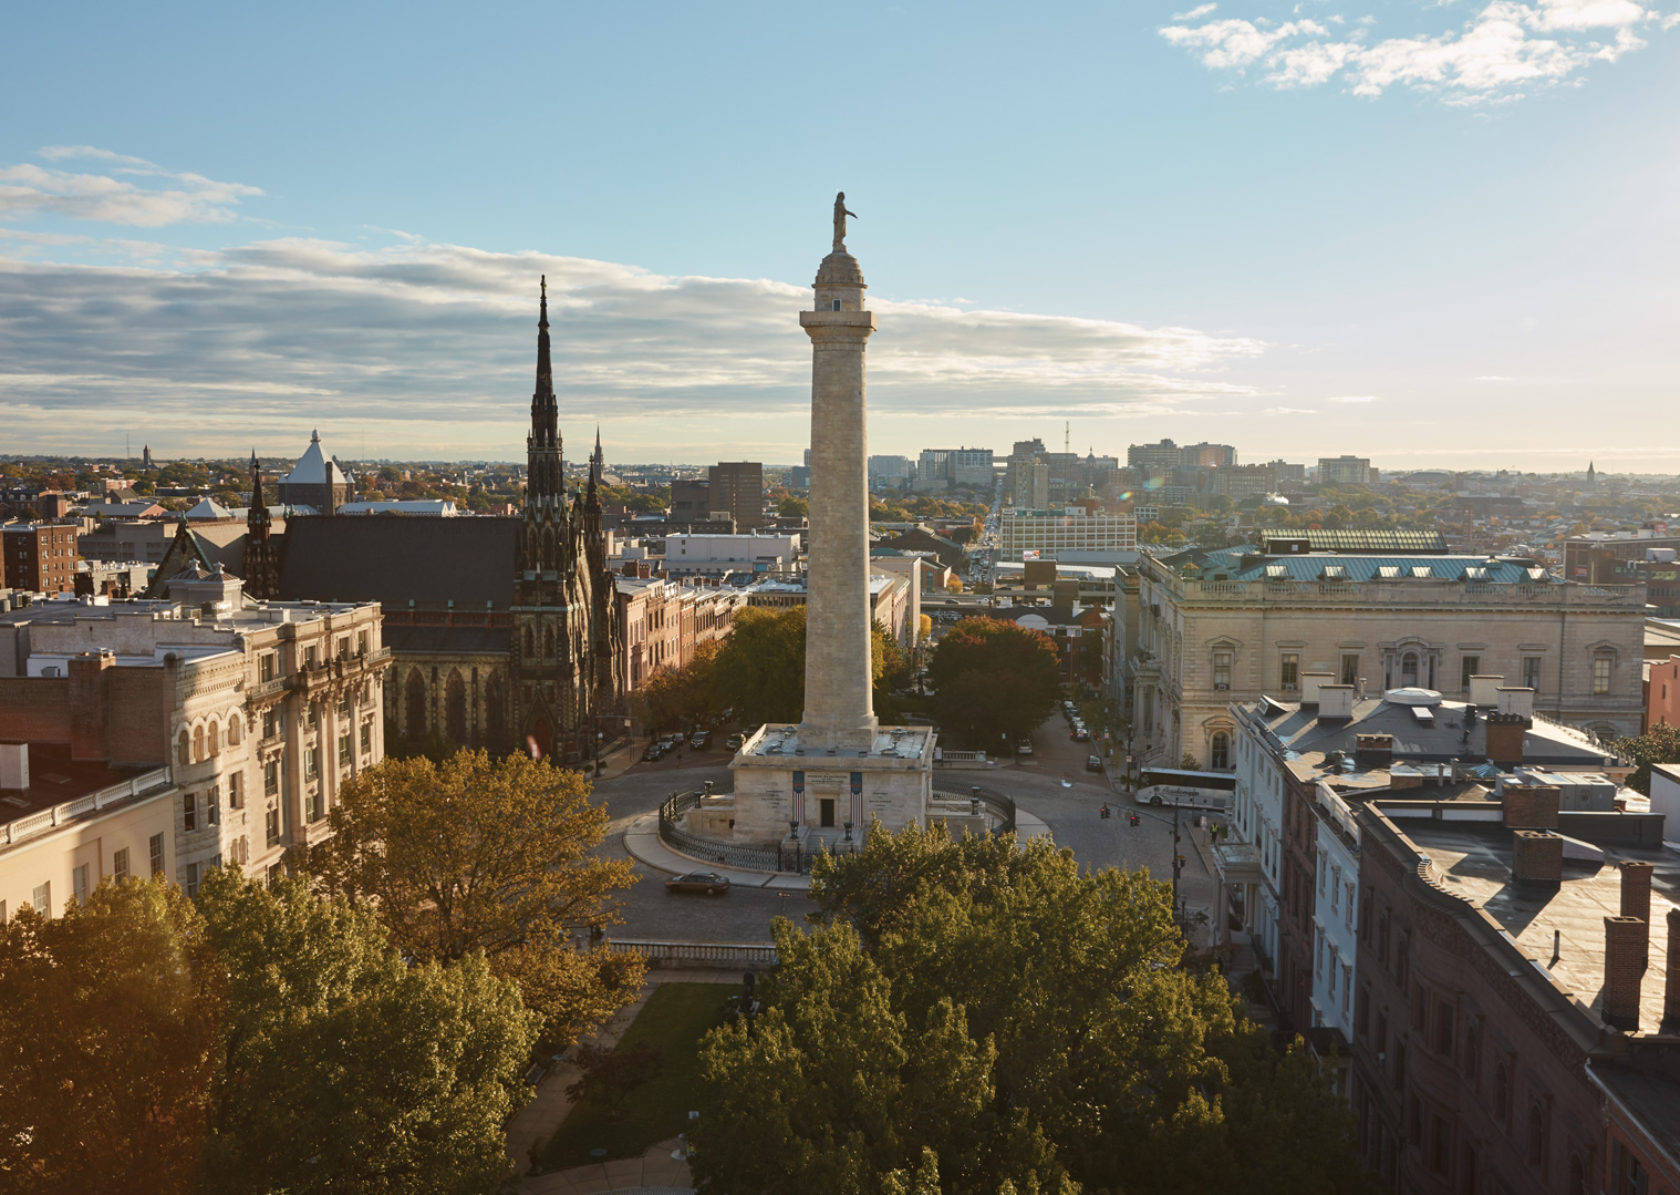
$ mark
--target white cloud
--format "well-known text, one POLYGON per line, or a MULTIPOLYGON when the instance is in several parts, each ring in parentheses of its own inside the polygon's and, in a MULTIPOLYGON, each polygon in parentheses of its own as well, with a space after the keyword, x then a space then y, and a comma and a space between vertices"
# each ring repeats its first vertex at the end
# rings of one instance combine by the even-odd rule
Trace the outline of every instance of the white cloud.
POLYGON ((1173 14, 1172 20, 1179 21, 1197 20, 1212 14, 1217 8, 1217 3, 1204 3, 1185 12, 1173 14))
POLYGON ((1378 396, 1370 395, 1346 395, 1330 397, 1326 401, 1339 404, 1369 404, 1381 401, 1378 396))
MULTIPOLYGON (((312 425, 369 433, 370 450, 445 457, 481 454, 513 459, 521 449, 534 358, 536 278, 548 274, 557 386, 566 420, 579 429, 601 418, 623 443, 692 444, 691 435, 802 440, 809 399, 809 348, 795 314, 810 302, 809 289, 765 279, 665 276, 619 263, 534 253, 499 253, 411 239, 376 248, 295 237, 183 252, 158 268, 70 265, 40 258, 53 244, 31 239, 28 260, 0 240, 0 323, 8 332, 0 392, 12 449, 89 450, 88 436, 123 431, 197 452, 255 444, 265 451, 288 452, 312 425)), ((875 298, 879 328, 869 348, 871 419, 998 417, 1117 417, 1185 411, 1201 401, 1255 399, 1261 392, 1228 372, 1266 347, 1255 339, 1185 329, 875 298)), ((338 451, 359 455, 353 439, 338 451)))
POLYGON ((146 160, 88 146, 56 146, 43 148, 37 155, 51 163, 85 158, 108 164, 108 173, 47 167, 25 162, 0 167, 0 217, 15 218, 49 215, 138 227, 156 227, 180 223, 220 223, 232 220, 240 201, 264 194, 259 188, 238 183, 216 181, 197 174, 169 171, 146 160))
MULTIPOLYGON (((1611 62, 1647 44, 1638 29, 1670 29, 1678 14, 1666 13, 1652 0, 1492 0, 1457 26, 1440 32, 1372 39, 1370 15, 1357 19, 1351 32, 1333 34, 1322 24, 1308 19, 1285 22, 1230 17, 1193 23, 1201 18, 1188 13, 1158 31, 1168 42, 1192 50, 1209 69, 1247 74, 1253 68, 1263 82, 1279 88, 1317 87, 1336 81, 1357 96, 1375 96, 1397 86, 1437 95, 1449 103, 1460 104, 1515 99, 1535 87, 1560 83, 1596 62, 1611 62)), ((1338 18, 1325 18, 1335 25, 1345 24, 1338 18)))

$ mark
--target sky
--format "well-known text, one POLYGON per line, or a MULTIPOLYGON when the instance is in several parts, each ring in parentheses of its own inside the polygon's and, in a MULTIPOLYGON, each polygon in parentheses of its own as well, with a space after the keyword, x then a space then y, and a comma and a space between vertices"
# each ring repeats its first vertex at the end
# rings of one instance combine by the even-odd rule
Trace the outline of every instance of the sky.
POLYGON ((0 453, 192 456, 301 453, 314 427, 342 458, 520 459, 528 416, 539 275, 549 279, 563 435, 580 458, 599 423, 609 461, 797 460, 808 441, 810 348, 796 321, 829 238, 833 193, 843 188, 878 330, 869 345, 870 451, 889 454, 1032 438, 1111 455, 1158 438, 1235 443, 1244 462, 1358 453, 1380 466, 1680 473, 1680 0, 1373 0, 845 5, 621 3, 9 6, 0 45, 0 453))

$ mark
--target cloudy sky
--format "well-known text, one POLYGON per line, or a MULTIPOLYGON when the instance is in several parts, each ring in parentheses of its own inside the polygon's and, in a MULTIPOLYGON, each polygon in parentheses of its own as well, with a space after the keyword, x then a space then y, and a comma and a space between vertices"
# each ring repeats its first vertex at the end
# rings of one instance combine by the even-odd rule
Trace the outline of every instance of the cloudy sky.
POLYGON ((870 347, 872 451, 1043 439, 1109 453, 1158 437, 1235 442, 1246 461, 1358 451, 1383 465, 1680 470, 1680 0, 1221 0, 1220 4, 588 5, 535 5, 112 6, 98 16, 52 4, 12 8, 0 46, 0 452, 120 453, 127 438, 165 455, 298 452, 316 425, 340 457, 514 458, 522 453, 538 275, 551 281, 564 430, 578 450, 599 421, 612 460, 796 459, 807 441, 809 348, 796 320, 826 242, 833 190, 844 187, 879 329, 870 347))

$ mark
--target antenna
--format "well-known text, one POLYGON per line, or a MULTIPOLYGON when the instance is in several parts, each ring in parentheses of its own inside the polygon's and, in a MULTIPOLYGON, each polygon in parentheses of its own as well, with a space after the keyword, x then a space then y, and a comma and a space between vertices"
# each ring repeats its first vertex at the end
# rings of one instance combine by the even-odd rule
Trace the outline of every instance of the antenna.
POLYGON ((1070 421, 1064 421, 1064 455, 1070 452, 1070 421))

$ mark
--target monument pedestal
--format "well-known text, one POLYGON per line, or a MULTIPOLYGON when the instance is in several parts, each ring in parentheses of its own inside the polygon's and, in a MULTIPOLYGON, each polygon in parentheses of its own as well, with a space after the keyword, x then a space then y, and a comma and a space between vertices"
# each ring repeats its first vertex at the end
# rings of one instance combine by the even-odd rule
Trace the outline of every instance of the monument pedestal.
POLYGON ((794 822, 803 830, 843 833, 848 822, 853 826, 853 841, 861 844, 873 818, 889 831, 924 823, 932 790, 934 735, 929 727, 880 727, 866 748, 842 750, 816 742, 802 742, 799 726, 764 725, 744 743, 731 764, 735 802, 734 842, 766 848, 788 837, 794 822))

